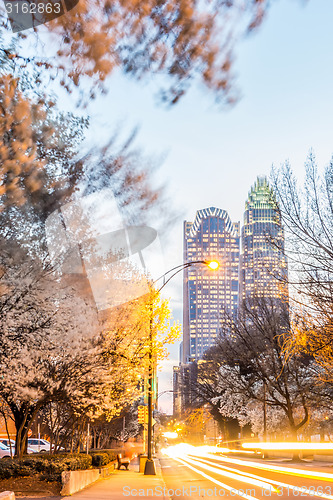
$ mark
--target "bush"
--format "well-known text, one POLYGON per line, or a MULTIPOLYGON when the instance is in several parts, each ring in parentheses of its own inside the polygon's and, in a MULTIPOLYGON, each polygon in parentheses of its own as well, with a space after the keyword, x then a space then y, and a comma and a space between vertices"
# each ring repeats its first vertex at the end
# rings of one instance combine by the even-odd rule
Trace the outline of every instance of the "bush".
POLYGON ((8 459, 0 461, 0 479, 6 479, 12 477, 32 476, 38 474, 42 474, 41 478, 47 480, 61 481, 61 474, 63 471, 74 470, 85 470, 91 468, 92 462, 92 458, 90 455, 82 454, 70 454, 54 455, 38 454, 37 456, 26 458, 21 461, 17 459, 8 459))
POLYGON ((120 450, 108 449, 102 449, 100 450, 96 450, 90 451, 90 454, 93 456, 97 454, 107 454, 109 458, 109 462, 114 461, 117 459, 117 454, 122 452, 120 450))
POLYGON ((5 458, 7 459, 2 459, 0 463, 0 480, 5 479, 7 479, 13 476, 14 474, 14 469, 13 464, 11 459, 9 459, 5 458))
POLYGON ((100 453, 93 453, 92 456, 92 463, 93 467, 101 467, 106 465, 110 463, 110 458, 108 454, 104 452, 100 453))

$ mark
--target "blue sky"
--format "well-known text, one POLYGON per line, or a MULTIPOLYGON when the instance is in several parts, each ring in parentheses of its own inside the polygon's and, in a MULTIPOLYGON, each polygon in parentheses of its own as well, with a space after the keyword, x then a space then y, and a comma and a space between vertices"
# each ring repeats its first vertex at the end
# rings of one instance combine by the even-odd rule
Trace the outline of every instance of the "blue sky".
MULTIPOLYGON (((118 74, 109 79, 109 94, 96 100, 88 110, 91 115, 91 127, 88 141, 93 143, 106 141, 121 121, 125 133, 137 125, 141 126, 137 142, 149 154, 166 153, 166 157, 158 173, 159 179, 168 182, 170 202, 180 215, 171 232, 161 236, 166 270, 182 262, 182 219, 193 220, 196 210, 209 206, 216 206, 227 210, 234 221, 241 220, 248 191, 259 174, 269 174, 272 164, 278 165, 288 158, 297 173, 302 178, 304 161, 310 148, 314 149, 320 166, 324 166, 330 159, 332 152, 333 84, 333 32, 332 28, 333 2, 329 0, 311 0, 305 3, 300 0, 275 0, 266 20, 258 32, 241 40, 237 46, 235 68, 237 85, 241 95, 239 102, 229 112, 219 109, 207 89, 193 88, 179 104, 169 109, 157 104, 156 94, 158 87, 156 80, 139 83, 118 74)), ((170 360, 166 362, 159 378, 160 392, 171 388, 172 365, 178 363, 178 345, 171 348, 170 360)), ((170 297, 175 317, 181 319, 181 278, 167 286, 164 293, 170 297)), ((162 409, 170 410, 171 395, 160 399, 162 409)))

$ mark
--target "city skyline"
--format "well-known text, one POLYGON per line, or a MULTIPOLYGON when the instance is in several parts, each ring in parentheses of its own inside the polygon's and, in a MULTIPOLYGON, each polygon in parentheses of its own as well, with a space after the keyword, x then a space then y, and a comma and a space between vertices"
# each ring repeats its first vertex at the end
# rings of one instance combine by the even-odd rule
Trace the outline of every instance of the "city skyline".
POLYGON ((173 414, 182 415, 191 405, 196 396, 194 390, 198 371, 197 364, 204 359, 204 353, 216 343, 223 323, 228 317, 236 320, 238 312, 247 300, 254 300, 260 297, 266 299, 280 299, 285 291, 283 284, 286 278, 287 262, 284 252, 284 233, 280 214, 274 191, 270 186, 266 177, 259 176, 251 187, 246 201, 242 228, 239 222, 232 222, 226 210, 214 207, 197 210, 194 222, 184 221, 184 265, 193 262, 192 266, 185 267, 183 273, 183 339, 180 346, 179 365, 173 367, 173 414), (213 272, 197 263, 212 260, 218 261, 219 269, 213 272))
MULTIPOLYGON (((331 54, 333 35, 329 22, 332 16, 333 5, 321 0, 306 3, 283 0, 272 4, 266 19, 260 30, 251 36, 243 38, 238 47, 235 62, 237 80, 241 90, 241 99, 234 107, 226 112, 215 106, 200 89, 193 89, 178 106, 167 110, 159 108, 146 85, 134 90, 134 84, 122 77, 117 89, 108 101, 119 120, 129 116, 131 125, 140 124, 139 141, 155 152, 165 152, 164 162, 160 170, 161 177, 170 187, 170 205, 179 208, 179 218, 174 220, 171 234, 162 235, 162 243, 167 270, 182 262, 183 219, 191 220, 199 207, 221 206, 227 209, 232 220, 242 220, 248 190, 258 174, 270 175, 270 171, 288 161, 301 185, 304 178, 304 166, 309 150, 313 147, 320 173, 330 161, 332 153, 331 142, 332 88, 330 75, 332 71, 331 54), (130 101, 126 101, 126 109, 120 105, 128 95, 132 96, 130 101), (134 118, 131 111, 139 106, 134 118)), ((182 281, 179 275, 164 292, 164 297, 170 298, 174 317, 182 321, 182 281)), ((170 357, 163 363, 159 386, 165 390, 172 388, 172 368, 178 361, 179 344, 170 347, 170 357)), ((171 411, 172 397, 167 394, 158 401, 162 410, 171 411)))

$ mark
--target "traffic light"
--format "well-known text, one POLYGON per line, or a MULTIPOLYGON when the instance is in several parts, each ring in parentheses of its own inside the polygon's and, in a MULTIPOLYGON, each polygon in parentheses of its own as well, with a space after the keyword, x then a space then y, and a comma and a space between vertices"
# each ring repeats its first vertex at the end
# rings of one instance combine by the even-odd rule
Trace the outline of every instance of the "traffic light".
POLYGON ((143 424, 147 421, 148 413, 148 407, 146 406, 138 406, 138 422, 139 424, 143 424))

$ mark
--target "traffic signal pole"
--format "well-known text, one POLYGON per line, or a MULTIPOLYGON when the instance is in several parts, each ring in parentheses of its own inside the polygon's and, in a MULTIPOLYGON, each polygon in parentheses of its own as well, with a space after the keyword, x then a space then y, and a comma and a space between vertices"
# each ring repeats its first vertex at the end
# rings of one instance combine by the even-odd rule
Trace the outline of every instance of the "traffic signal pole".
POLYGON ((148 387, 148 447, 147 460, 145 466, 144 475, 156 475, 155 463, 152 458, 152 434, 153 412, 153 399, 152 395, 153 391, 153 378, 154 374, 153 365, 153 301, 151 297, 150 308, 149 338, 149 349, 148 358, 149 364, 148 387))

